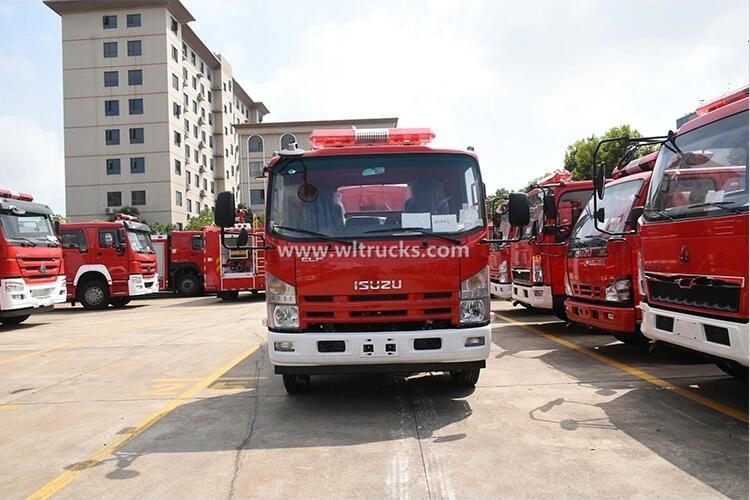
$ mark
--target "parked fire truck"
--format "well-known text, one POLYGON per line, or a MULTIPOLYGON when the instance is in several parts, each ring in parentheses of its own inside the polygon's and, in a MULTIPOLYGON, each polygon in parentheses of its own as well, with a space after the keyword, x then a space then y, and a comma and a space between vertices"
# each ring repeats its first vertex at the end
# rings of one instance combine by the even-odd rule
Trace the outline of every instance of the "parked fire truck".
POLYGON ((198 231, 174 231, 168 236, 155 236, 153 241, 157 257, 157 267, 160 278, 160 288, 172 290, 184 296, 193 296, 205 293, 214 293, 223 300, 236 300, 241 291, 250 291, 254 293, 265 289, 265 258, 263 250, 251 251, 248 245, 237 247, 236 242, 242 229, 261 235, 262 231, 254 229, 250 223, 238 222, 225 231, 226 248, 221 243, 221 231, 216 227, 206 227, 198 231))
POLYGON ((140 222, 134 217, 118 213, 114 222, 106 222, 102 221, 61 224, 59 230, 63 251, 67 281, 67 299, 73 304, 80 302, 84 308, 93 310, 106 308, 110 304, 114 307, 122 307, 129 303, 132 297, 154 293, 159 290, 156 260, 148 226, 140 222))
POLYGON ((61 249, 51 222, 52 210, 46 205, 34 202, 31 195, 0 189, 0 324, 15 325, 25 321, 31 314, 51 310, 54 304, 65 302, 65 276, 61 249))
MULTIPOLYGON (((268 164, 267 229, 257 248, 266 250, 267 268, 266 288, 269 356, 289 393, 307 391, 311 374, 449 372, 456 383, 473 387, 490 351, 488 245, 482 241, 486 236, 485 197, 477 157, 471 152, 427 147, 434 135, 430 129, 314 130, 309 138, 314 151, 284 150, 268 164)), ((216 207, 216 224, 226 227, 233 223, 234 198, 231 192, 220 193, 216 207)))
POLYGON ((573 322, 610 331, 618 339, 627 344, 645 343, 647 339, 640 333, 641 314, 637 272, 640 238, 636 231, 638 218, 645 202, 656 157, 654 152, 616 168, 612 174, 613 180, 605 184, 604 197, 598 209, 600 218, 596 219, 595 198, 591 198, 573 228, 566 261, 565 289, 567 297, 565 304, 567 318, 573 322))
POLYGON ((643 315, 642 332, 649 338, 674 344, 707 354, 725 371, 736 376, 747 376, 749 339, 748 316, 748 87, 729 93, 698 108, 696 117, 668 136, 659 152, 639 230, 642 244, 641 275, 645 285, 646 296, 641 304, 643 315))
POLYGON ((552 310, 560 319, 566 319, 564 303, 565 297, 564 281, 567 247, 573 226, 590 198, 593 185, 592 181, 572 181, 572 173, 565 171, 559 171, 540 181, 536 187, 528 193, 528 198, 531 220, 521 234, 521 239, 510 246, 512 279, 512 301, 526 307, 552 310))
MULTIPOLYGON (((510 270, 510 242, 504 242, 502 243, 492 243, 490 247, 490 255, 489 259, 490 273, 490 284, 491 296, 503 300, 511 300, 512 290, 510 270)), ((493 222, 490 229, 492 237, 499 240, 512 239, 515 234, 509 220, 509 214, 506 202, 497 209, 493 215, 493 222)))

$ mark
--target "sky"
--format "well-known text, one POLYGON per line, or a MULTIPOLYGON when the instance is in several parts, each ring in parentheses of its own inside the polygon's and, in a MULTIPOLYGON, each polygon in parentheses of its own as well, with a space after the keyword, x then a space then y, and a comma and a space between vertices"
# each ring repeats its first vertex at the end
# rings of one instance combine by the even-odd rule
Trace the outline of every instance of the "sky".
MULTIPOLYGON (((695 109, 700 102, 749 83, 749 13, 747 0, 635 0, 523 1, 385 0, 365 3, 348 0, 182 0, 196 19, 191 25, 210 48, 228 58, 235 77, 254 100, 263 101, 271 112, 266 121, 361 118, 398 116, 400 127, 431 127, 437 135, 434 145, 459 149, 475 147, 488 193, 498 188, 518 189, 537 176, 561 167, 567 144, 627 122, 646 135, 659 135, 675 127, 675 119, 695 109)), ((4 87, 0 109, 0 187, 32 193, 59 213, 65 213, 60 18, 38 0, 0 0, 0 77, 4 87)))

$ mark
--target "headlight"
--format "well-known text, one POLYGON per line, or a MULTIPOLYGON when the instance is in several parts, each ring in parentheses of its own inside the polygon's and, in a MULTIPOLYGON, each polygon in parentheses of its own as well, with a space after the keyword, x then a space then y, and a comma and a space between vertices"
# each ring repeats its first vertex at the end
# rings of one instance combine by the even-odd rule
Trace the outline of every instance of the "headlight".
POLYGON ((485 323, 489 321, 489 267, 485 266, 484 268, 474 275, 468 278, 461 283, 460 320, 460 324, 464 325, 469 324, 485 323))
POLYGON ((499 266, 499 281, 502 283, 507 283, 509 282, 508 275, 508 268, 507 261, 503 261, 499 266))
POLYGON ((646 283, 643 265, 643 258, 642 253, 638 250, 637 258, 638 280, 639 288, 639 292, 642 297, 646 298, 646 283))
POLYGON ((131 278, 132 282, 136 284, 141 283, 143 283, 143 277, 140 275, 132 275, 131 278))
POLYGON ((14 292, 23 292, 25 289, 25 283, 21 282, 6 281, 4 285, 5 292, 11 293, 14 292))
POLYGON ((268 324, 269 328, 292 330, 299 328, 299 318, 298 307, 295 305, 282 305, 268 303, 268 324))
POLYGON ((632 299, 632 281, 630 277, 626 277, 622 278, 619 278, 605 288, 605 300, 612 302, 625 302, 632 299))
POLYGON ((543 283, 542 255, 537 254, 532 257, 532 283, 539 284, 543 283))
POLYGON ((268 303, 279 304, 296 304, 296 291, 295 287, 283 281, 272 274, 267 272, 266 275, 266 299, 268 303))

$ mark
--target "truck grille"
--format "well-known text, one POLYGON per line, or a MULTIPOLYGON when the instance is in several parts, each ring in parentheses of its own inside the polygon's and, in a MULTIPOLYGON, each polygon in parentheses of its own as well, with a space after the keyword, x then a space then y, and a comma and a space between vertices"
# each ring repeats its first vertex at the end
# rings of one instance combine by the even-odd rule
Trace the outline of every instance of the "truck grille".
POLYGON ((595 299, 599 299, 604 300, 605 297, 603 291, 602 287, 593 285, 571 283, 570 285, 574 296, 595 299))
POLYGON ((156 271, 156 262, 140 260, 139 264, 142 274, 147 275, 153 275, 156 271))
POLYGON ((42 258, 18 257, 17 261, 22 277, 31 280, 48 280, 59 275, 61 263, 61 258, 42 258))
POLYGON ((660 277, 656 278, 649 276, 647 281, 650 300, 683 306, 688 306, 726 312, 739 312, 741 288, 739 285, 720 280, 704 277, 660 277))
POLYGON ((526 284, 531 284, 530 270, 523 268, 513 268, 512 273, 513 283, 526 284))

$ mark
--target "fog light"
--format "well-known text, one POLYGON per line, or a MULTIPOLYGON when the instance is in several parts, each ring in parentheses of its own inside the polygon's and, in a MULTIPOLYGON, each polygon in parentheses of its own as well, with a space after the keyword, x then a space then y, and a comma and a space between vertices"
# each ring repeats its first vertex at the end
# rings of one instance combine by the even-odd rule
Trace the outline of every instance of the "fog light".
POLYGON ((471 347, 484 346, 485 344, 485 340, 484 336, 480 336, 476 337, 470 337, 466 338, 465 343, 465 347, 471 347))
POLYGON ((613 313, 607 313, 607 319, 610 320, 614 320, 615 317, 613 313))
POLYGON ((274 349, 275 351, 286 352, 294 352, 294 349, 293 342, 289 341, 276 341, 278 342, 274 342, 274 349))

